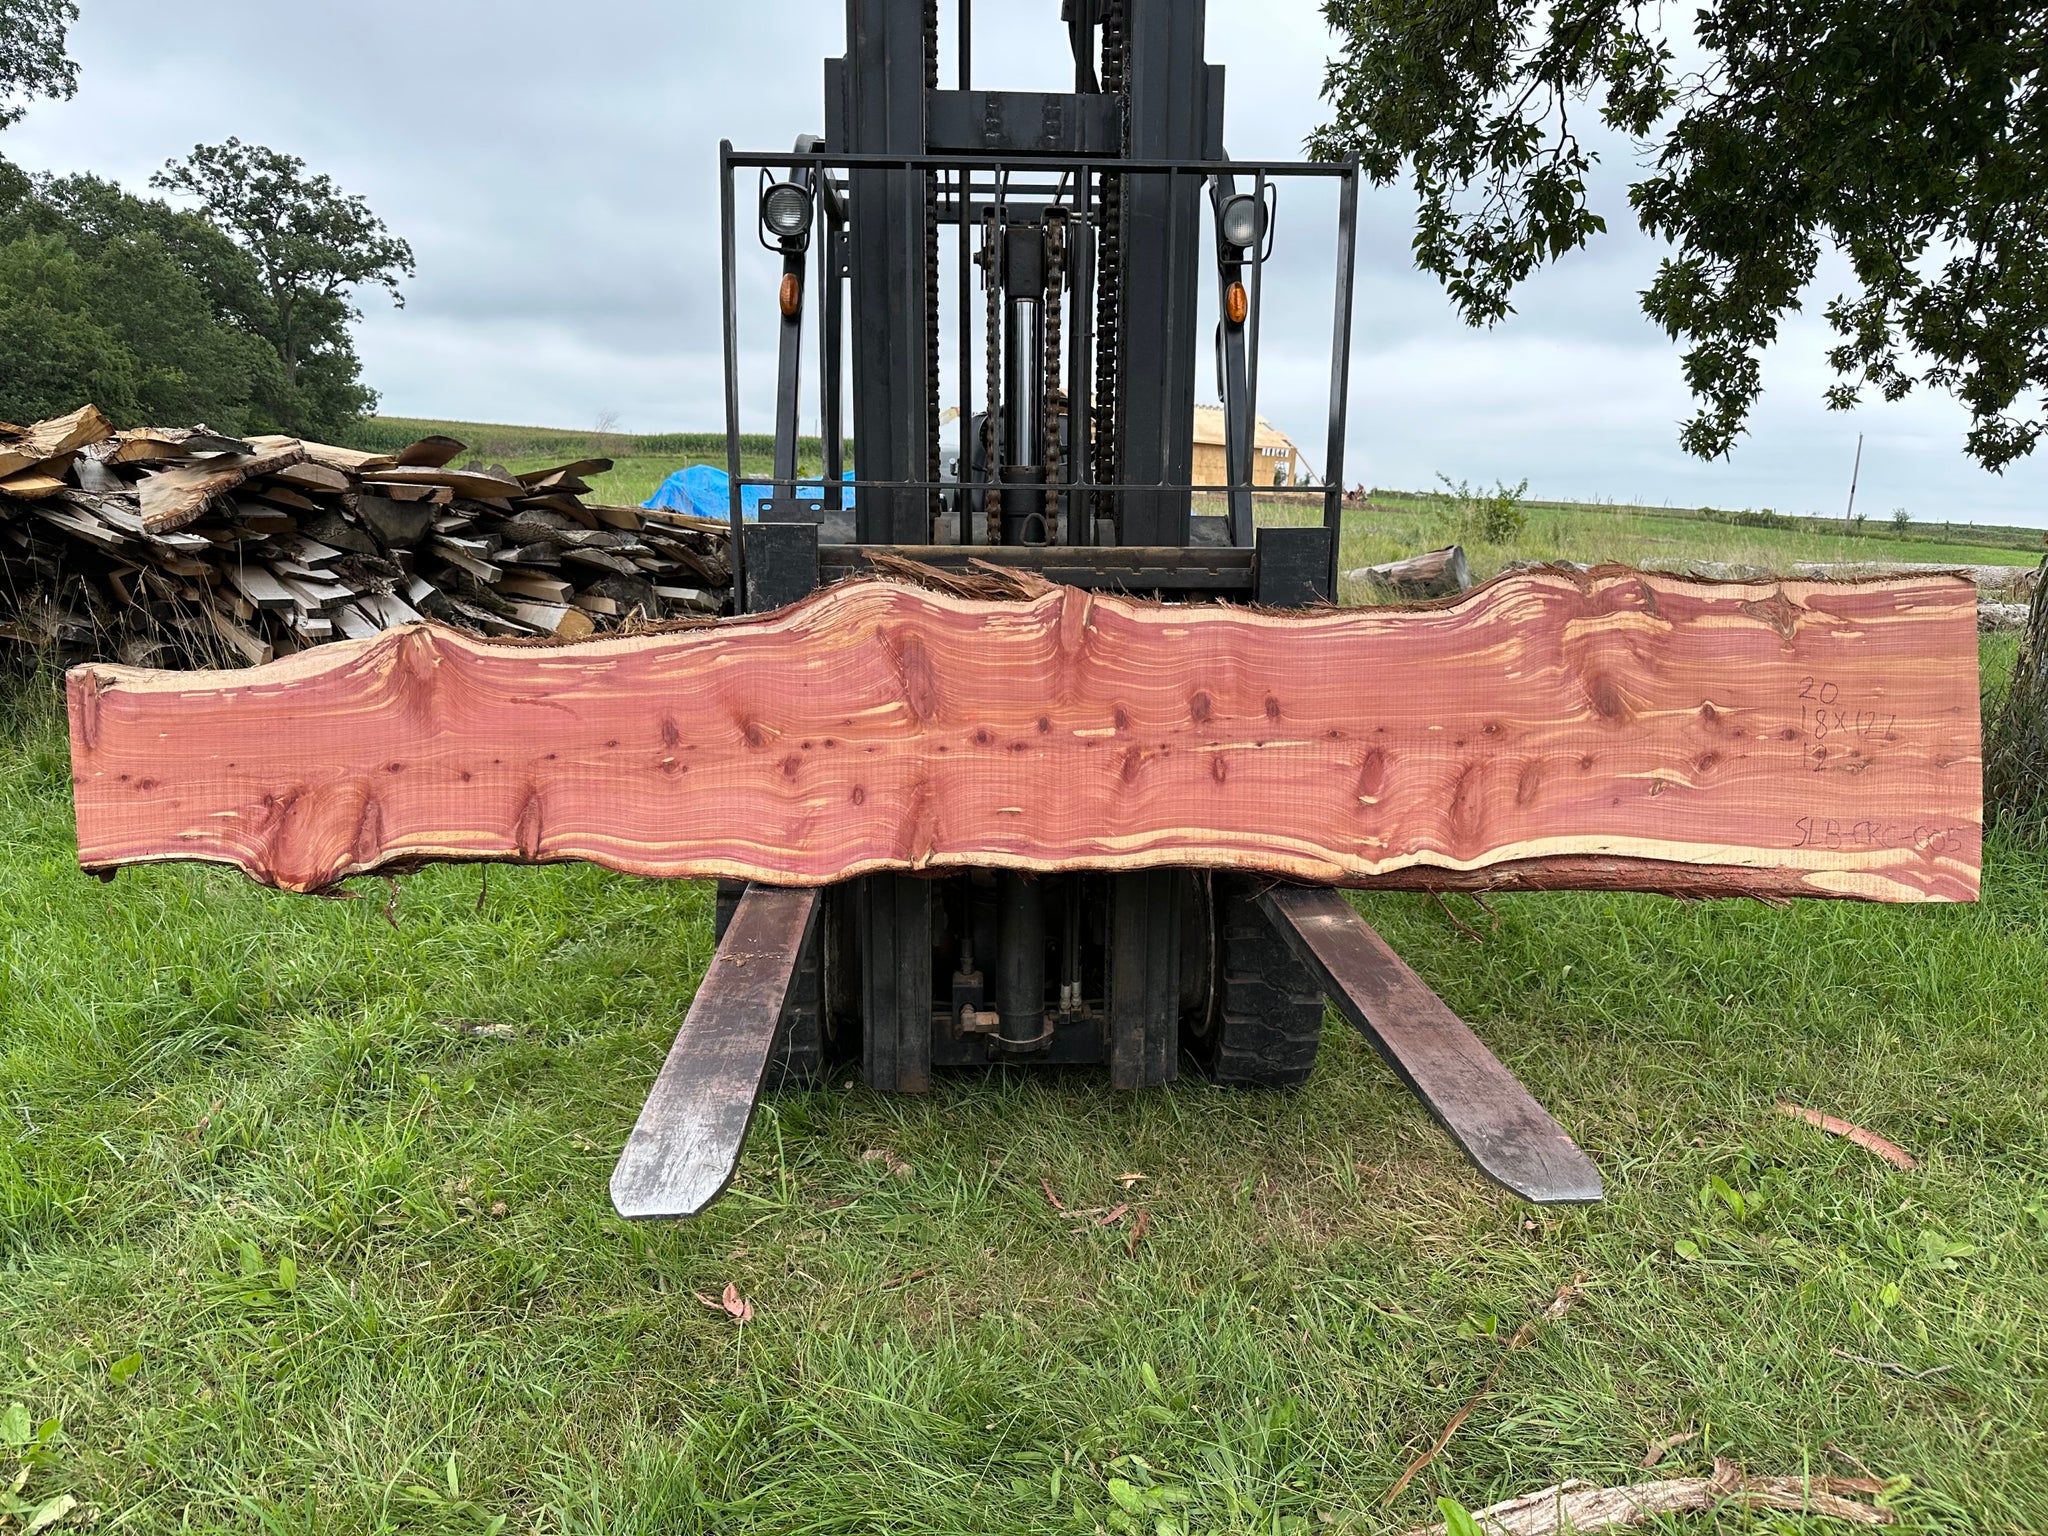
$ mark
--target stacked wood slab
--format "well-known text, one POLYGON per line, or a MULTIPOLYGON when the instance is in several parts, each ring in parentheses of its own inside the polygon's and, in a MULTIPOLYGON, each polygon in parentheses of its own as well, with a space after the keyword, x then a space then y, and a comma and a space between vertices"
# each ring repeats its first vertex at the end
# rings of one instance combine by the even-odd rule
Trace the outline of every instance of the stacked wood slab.
POLYGON ((460 460, 467 449, 450 438, 427 438, 389 456, 275 436, 230 438, 201 427, 116 430, 92 407, 26 429, 0 423, 0 637, 55 650, 64 660, 103 659, 162 667, 260 663, 328 640, 363 637, 425 617, 489 636, 575 638, 641 621, 719 614, 729 606, 730 566, 726 525, 679 514, 591 504, 586 477, 610 469, 609 460, 589 460, 522 474, 460 460))

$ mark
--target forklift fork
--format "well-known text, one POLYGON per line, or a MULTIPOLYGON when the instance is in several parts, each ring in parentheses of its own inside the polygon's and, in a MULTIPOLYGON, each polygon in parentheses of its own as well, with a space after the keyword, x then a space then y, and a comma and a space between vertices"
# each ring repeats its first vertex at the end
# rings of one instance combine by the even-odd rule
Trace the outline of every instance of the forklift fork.
POLYGON ((821 892, 815 888, 785 889, 747 885, 612 1175, 610 1190, 615 1210, 627 1218, 687 1217, 699 1214, 729 1186, 767 1069, 778 1028, 791 1005, 821 905, 821 892))
POLYGON ((1363 920, 1339 890, 1277 885, 1261 894, 1260 905, 1344 1016, 1360 1031, 1478 1169, 1510 1191, 1538 1204, 1595 1202, 1603 1196, 1599 1170, 1556 1121, 1420 977, 1363 920))
MULTIPOLYGON (((732 1179, 780 1028, 798 1002, 823 897, 817 889, 778 889, 749 884, 741 898, 611 1179, 611 1195, 619 1215, 643 1219, 696 1216, 720 1195, 732 1179)), ((1598 1201, 1603 1185, 1596 1166, 1510 1072, 1334 890, 1277 885, 1260 894, 1259 907, 1341 1012, 1358 1028, 1477 1168, 1510 1191, 1539 1205, 1598 1201)))

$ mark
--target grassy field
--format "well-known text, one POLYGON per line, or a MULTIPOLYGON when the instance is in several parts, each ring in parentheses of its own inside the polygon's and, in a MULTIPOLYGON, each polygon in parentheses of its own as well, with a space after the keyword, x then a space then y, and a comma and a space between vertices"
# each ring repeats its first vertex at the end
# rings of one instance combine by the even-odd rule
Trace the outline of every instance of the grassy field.
MULTIPOLYGON (((1903 561, 1998 565, 2037 565, 2042 553, 1953 539, 1850 536, 1832 522, 1823 529, 1803 525, 1789 530, 1734 525, 1648 509, 1612 509, 1590 504, 1533 504, 1525 507, 1525 525, 1510 539, 1489 542, 1470 506, 1438 498, 1376 496, 1368 507, 1346 512, 1340 543, 1340 569, 1347 571, 1455 543, 1464 545, 1476 579, 1484 580, 1515 560, 1620 561, 1626 563, 1701 559, 1785 570, 1794 561, 1903 561)), ((1259 508, 1260 522, 1321 522, 1321 507, 1266 501, 1259 508)), ((1342 599, 1361 602, 1369 596, 1365 585, 1342 580, 1342 599)))
MULTIPOLYGON (((1332 1022, 1316 1077, 1298 1096, 1227 1095, 1198 1083, 1116 1097, 1096 1073, 949 1077, 927 1099, 885 1099, 846 1079, 766 1104, 733 1194, 698 1223, 631 1227, 610 1216, 605 1179, 709 953, 709 890, 580 870, 433 870, 335 902, 278 896, 214 870, 134 870, 103 886, 75 870, 60 705, 47 677, 0 688, 0 1480, 22 1510, 67 1494, 105 1530, 145 1532, 1125 1532, 1396 1532, 1433 1518, 1439 1493, 1473 1507, 1566 1477, 1629 1481, 1651 1442, 1695 1431, 1662 1470, 1703 1470, 1718 1452, 1758 1473, 1875 1472, 1903 1531, 2048 1532, 2048 864, 2041 841, 1994 835, 1981 905, 1939 909, 1675 903, 1648 897, 1555 894, 1470 903, 1375 895, 1360 906, 1600 1161, 1611 1193, 1598 1208, 1537 1212, 1481 1183, 1360 1040, 1332 1022), (1781 1094, 1872 1127, 1923 1159, 1910 1175, 1775 1112, 1781 1094), (1441 1458, 1389 1509, 1382 1496, 1498 1365, 1501 1376, 1441 1458), (1502 1363, 1506 1339, 1576 1276, 1580 1301, 1502 1363), (1134 1208, 1107 1228, 1056 1211, 1046 1190, 1072 1208, 1134 1208), (728 1283, 753 1306, 743 1327, 716 1304, 728 1283)), ((1629 556, 1673 519, 1597 525, 1537 511, 1511 555, 1629 556)), ((1363 513, 1346 530, 1347 559, 1415 552, 1448 527, 1363 513)), ((1842 1529, 1818 1518, 1726 1511, 1662 1529, 1790 1533, 1842 1529)), ((1707 526, 1715 558, 1794 558, 1774 531, 1707 526)))
MULTIPOLYGON (((1527 524, 1518 537, 1498 544, 1482 538, 1470 507, 1446 498, 1399 492, 1374 492, 1369 507, 1346 515, 1339 564, 1347 570, 1458 542, 1466 545, 1476 575, 1483 579, 1515 559, 1622 560, 1705 558, 1760 565, 1805 560, 1901 560, 1987 564, 2038 564, 2042 557, 2041 534, 2034 530, 1944 525, 1945 533, 1917 526, 1905 540, 1872 526, 1853 537, 1832 520, 1797 519, 1792 531, 1734 526, 1701 518, 1696 510, 1533 502, 1526 504, 1527 524)), ((648 436, 379 416, 364 425, 357 446, 389 452, 430 433, 456 437, 476 456, 519 472, 588 457, 612 457, 615 469, 591 480, 594 498, 612 504, 638 504, 648 498, 668 474, 691 463, 726 464, 723 434, 697 433, 648 436)), ((1321 521, 1320 502, 1290 498, 1265 498, 1257 505, 1260 522, 1321 521)), ((771 443, 764 437, 743 438, 743 474, 769 474, 771 443)), ((817 474, 821 463, 816 439, 805 439, 802 460, 804 474, 817 474)))
MULTIPOLYGON (((590 479, 593 500, 612 505, 636 505, 647 500, 671 472, 699 462, 726 468, 726 442, 723 432, 636 435, 378 416, 363 424, 352 445, 374 451, 391 452, 425 435, 445 435, 466 443, 473 456, 518 472, 589 458, 611 458, 614 470, 590 479)), ((742 474, 770 474, 772 443, 767 436, 743 437, 742 474)), ((817 439, 805 439, 801 456, 804 473, 815 474, 822 461, 817 439)))

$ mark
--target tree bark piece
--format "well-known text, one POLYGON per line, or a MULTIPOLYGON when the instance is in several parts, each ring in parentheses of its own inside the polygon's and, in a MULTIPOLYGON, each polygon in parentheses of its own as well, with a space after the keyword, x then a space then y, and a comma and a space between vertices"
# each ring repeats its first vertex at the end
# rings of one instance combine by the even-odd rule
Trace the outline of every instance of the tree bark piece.
POLYGON ((1896 1144, 1864 1128, 1835 1116, 1787 1101, 1778 1102, 1779 1111, 1832 1135, 1841 1137, 1869 1151, 1902 1171, 1915 1171, 1919 1165, 1917 1159, 1896 1144))
POLYGON ((34 466, 69 455, 106 439, 112 430, 107 418, 94 406, 86 405, 66 416, 37 423, 26 428, 0 422, 0 479, 6 479, 34 466))
POLYGON ((1473 584, 1468 561, 1461 545, 1453 545, 1401 560, 1354 570, 1348 573, 1351 580, 1385 587, 1402 598, 1437 598, 1469 589, 1473 584))
MULTIPOLYGON (((1605 1488, 1574 1479, 1473 1512, 1474 1525, 1486 1536, 1589 1536, 1595 1532, 1637 1527, 1663 1515, 1711 1510, 1725 1504, 1740 1508, 1764 1508, 1823 1516, 1855 1524, 1890 1525, 1897 1519, 1888 1509, 1844 1495, 1882 1491, 1871 1479, 1779 1476, 1750 1478, 1725 1459, 1718 1459, 1712 1477, 1676 1478, 1605 1488)), ((1409 1530, 1404 1536, 1447 1536, 1447 1522, 1409 1530)))
POLYGON ((994 866, 1046 871, 1190 865, 1258 871, 1318 884, 1580 886, 1696 893, 1967 901, 1978 892, 1982 807, 1974 592, 1957 578, 1709 586, 1613 568, 1519 573, 1433 608, 1278 614, 1235 607, 1149 605, 1057 586, 1026 602, 976 602, 883 582, 842 583, 773 616, 554 647, 494 645, 429 625, 287 657, 254 672, 161 674, 105 665, 74 668, 68 684, 81 861, 92 870, 165 859, 215 860, 302 892, 388 865, 435 859, 587 860, 635 874, 813 885, 872 871, 994 866))
POLYGON ((140 486, 140 508, 146 533, 172 532, 198 519, 213 500, 243 484, 247 480, 304 462, 307 456, 302 444, 286 439, 276 445, 262 446, 253 454, 220 454, 144 477, 140 486))

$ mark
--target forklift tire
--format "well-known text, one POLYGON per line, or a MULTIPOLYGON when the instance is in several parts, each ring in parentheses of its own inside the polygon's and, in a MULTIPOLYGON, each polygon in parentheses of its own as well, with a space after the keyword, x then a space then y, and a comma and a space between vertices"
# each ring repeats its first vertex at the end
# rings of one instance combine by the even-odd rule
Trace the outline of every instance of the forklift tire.
POLYGON ((1207 1030, 1196 1035, 1192 1043, 1198 1064, 1216 1086, 1289 1091, 1304 1085, 1313 1071, 1325 1012, 1322 991, 1257 904, 1257 891, 1269 881, 1243 875, 1219 873, 1214 877, 1217 981, 1207 1030))

